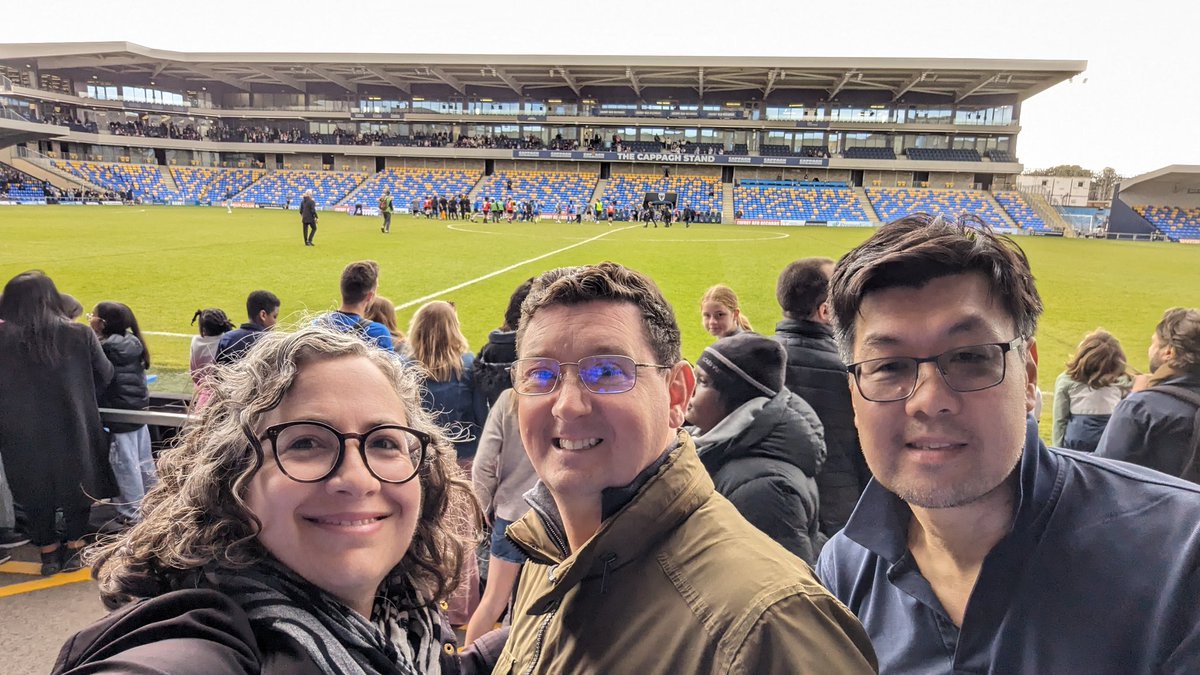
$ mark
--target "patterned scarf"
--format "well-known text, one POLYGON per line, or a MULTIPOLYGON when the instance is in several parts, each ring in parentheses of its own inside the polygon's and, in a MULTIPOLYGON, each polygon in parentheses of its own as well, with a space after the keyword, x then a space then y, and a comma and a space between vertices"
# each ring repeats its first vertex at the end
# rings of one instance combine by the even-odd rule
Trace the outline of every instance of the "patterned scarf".
POLYGON ((332 675, 439 675, 442 646, 442 626, 436 609, 423 602, 408 578, 400 574, 385 580, 376 598, 369 621, 337 599, 299 576, 273 558, 268 557, 251 568, 212 571, 206 576, 245 610, 253 627, 285 634, 300 645, 323 672, 332 675), (400 606, 419 608, 401 611, 400 606))

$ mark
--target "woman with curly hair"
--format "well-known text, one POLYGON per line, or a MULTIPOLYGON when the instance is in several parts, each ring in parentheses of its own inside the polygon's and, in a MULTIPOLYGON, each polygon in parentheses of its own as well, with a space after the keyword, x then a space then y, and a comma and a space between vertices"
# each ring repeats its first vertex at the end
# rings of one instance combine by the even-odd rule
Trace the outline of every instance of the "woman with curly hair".
POLYGON ((72 638, 63 648, 53 672, 286 673, 439 673, 472 672, 478 664, 472 649, 460 657, 438 607, 456 583, 460 566, 474 548, 445 523, 447 514, 473 504, 469 485, 458 475, 453 448, 420 405, 417 380, 394 357, 352 336, 320 325, 264 336, 239 362, 217 370, 212 398, 176 447, 161 454, 159 483, 143 500, 143 519, 124 534, 88 552, 105 604, 118 610, 72 638))

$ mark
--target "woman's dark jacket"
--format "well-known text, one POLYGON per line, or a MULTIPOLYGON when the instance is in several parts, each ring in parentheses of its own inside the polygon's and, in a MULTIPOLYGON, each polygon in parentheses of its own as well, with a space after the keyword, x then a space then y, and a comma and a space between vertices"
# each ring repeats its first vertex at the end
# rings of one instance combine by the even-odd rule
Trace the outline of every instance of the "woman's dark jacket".
POLYGON ((480 351, 474 362, 474 379, 475 385, 485 398, 489 410, 502 392, 512 386, 509 368, 516 359, 516 331, 505 331, 497 329, 489 334, 488 342, 480 351))
POLYGON ((697 450, 719 493, 728 498, 746 519, 789 551, 813 565, 825 540, 819 526, 819 496, 815 478, 824 462, 825 448, 822 425, 811 406, 789 390, 785 389, 773 398, 758 397, 740 406, 705 434, 694 437, 697 450))

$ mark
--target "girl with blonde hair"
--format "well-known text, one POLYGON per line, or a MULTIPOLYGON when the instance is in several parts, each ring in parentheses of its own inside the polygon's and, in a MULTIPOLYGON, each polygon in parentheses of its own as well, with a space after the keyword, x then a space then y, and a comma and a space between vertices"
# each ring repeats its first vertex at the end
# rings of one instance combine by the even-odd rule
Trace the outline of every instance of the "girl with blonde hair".
POLYGON ((1068 362, 1065 371, 1056 378, 1053 406, 1052 446, 1089 452, 1094 452, 1116 405, 1129 393, 1132 382, 1128 373, 1128 364, 1120 342, 1110 333, 1101 328, 1086 335, 1068 362))
POLYGON ((700 303, 703 324, 706 331, 718 339, 731 336, 743 332, 749 332, 753 331, 750 321, 741 311, 737 296, 729 286, 722 284, 717 284, 708 289, 703 296, 700 303))
POLYGON ((472 369, 474 358, 467 340, 462 333, 454 304, 443 301, 432 301, 421 306, 412 317, 408 330, 409 358, 421 367, 426 376, 423 399, 426 409, 434 415, 439 424, 450 428, 456 437, 455 445, 460 462, 467 463, 475 456, 480 430, 487 415, 486 401, 474 385, 472 369))
POLYGON ((399 328, 396 316, 396 310, 392 301, 384 296, 376 295, 368 304, 363 314, 364 319, 382 324, 386 327, 392 338, 394 352, 402 355, 407 347, 406 336, 399 328))

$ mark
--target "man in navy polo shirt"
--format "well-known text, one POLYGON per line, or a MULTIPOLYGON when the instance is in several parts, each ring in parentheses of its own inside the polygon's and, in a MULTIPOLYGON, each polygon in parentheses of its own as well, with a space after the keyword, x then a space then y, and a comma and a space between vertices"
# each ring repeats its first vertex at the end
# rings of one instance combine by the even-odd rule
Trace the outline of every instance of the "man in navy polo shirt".
POLYGON ((845 528, 824 547, 816 571, 828 588, 859 617, 874 643, 882 673, 1200 673, 1200 487, 1139 467, 1045 447, 1024 423, 1035 402, 1037 366, 1036 323, 1043 308, 1026 257, 1012 241, 995 235, 981 222, 912 216, 884 226, 840 261, 831 279, 830 298, 841 354, 848 367, 856 423, 865 457, 874 476, 845 528))

